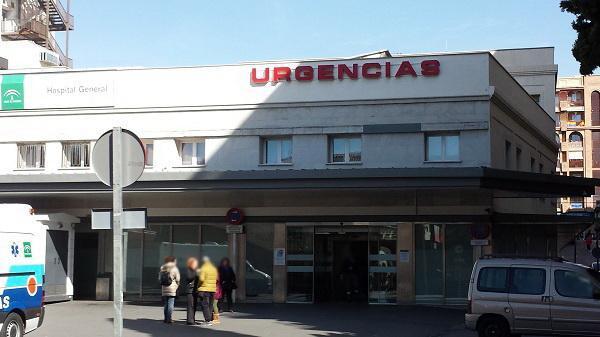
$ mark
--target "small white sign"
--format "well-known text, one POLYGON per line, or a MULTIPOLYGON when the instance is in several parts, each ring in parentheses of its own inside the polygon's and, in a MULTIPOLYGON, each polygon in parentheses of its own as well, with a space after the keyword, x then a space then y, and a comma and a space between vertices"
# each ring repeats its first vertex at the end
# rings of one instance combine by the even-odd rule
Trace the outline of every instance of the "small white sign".
POLYGON ((243 225, 227 225, 226 228, 226 233, 229 234, 242 234, 244 230, 243 225))
MULTIPOLYGON (((129 209, 124 209, 122 216, 122 229, 145 229, 147 224, 147 209, 143 208, 133 208, 129 209)), ((108 230, 112 228, 112 209, 93 209, 91 219, 93 230, 108 230)))
POLYGON ((474 246, 485 246, 489 245, 489 240, 485 239, 481 240, 477 240, 473 239, 475 240, 471 240, 471 245, 474 246))
POLYGON ((400 250, 399 255, 399 259, 401 263, 406 263, 410 262, 410 252, 407 250, 400 250))
POLYGON ((286 264, 286 249, 284 248, 275 248, 274 251, 274 259, 273 264, 276 266, 285 266, 286 264))

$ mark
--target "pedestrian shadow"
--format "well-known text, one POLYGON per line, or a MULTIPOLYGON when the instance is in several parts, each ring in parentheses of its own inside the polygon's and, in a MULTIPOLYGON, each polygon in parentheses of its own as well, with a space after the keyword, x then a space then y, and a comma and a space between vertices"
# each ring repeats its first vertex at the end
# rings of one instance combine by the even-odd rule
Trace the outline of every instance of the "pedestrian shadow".
MULTIPOLYGON (((235 332, 218 330, 218 326, 209 327, 193 326, 189 326, 185 324, 185 320, 177 321, 172 324, 166 324, 161 321, 150 319, 141 318, 139 319, 124 319, 123 324, 124 330, 135 331, 148 336, 157 337, 173 336, 182 337, 192 336, 197 337, 207 336, 216 337, 253 337, 255 336, 235 332)), ((123 335, 127 336, 126 331, 123 335)))

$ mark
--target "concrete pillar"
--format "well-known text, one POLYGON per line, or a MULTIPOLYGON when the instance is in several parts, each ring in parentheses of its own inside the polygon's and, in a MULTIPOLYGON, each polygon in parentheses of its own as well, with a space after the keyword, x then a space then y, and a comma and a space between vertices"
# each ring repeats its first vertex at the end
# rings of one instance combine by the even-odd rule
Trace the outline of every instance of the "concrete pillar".
POLYGON ((237 234, 237 258, 236 256, 237 264, 237 276, 236 278, 238 287, 236 291, 236 300, 242 302, 246 300, 245 282, 246 278, 246 233, 242 234, 237 234))
MULTIPOLYGON (((274 265, 273 268, 273 303, 286 303, 287 285, 287 265, 280 266, 274 265)), ((275 223, 274 226, 274 239, 273 244, 274 252, 278 248, 285 248, 287 253, 286 240, 286 223, 275 223)))
POLYGON ((415 289, 414 284, 415 274, 414 261, 415 257, 414 240, 414 223, 399 223, 397 227, 397 298, 398 304, 413 304, 415 300, 415 289))

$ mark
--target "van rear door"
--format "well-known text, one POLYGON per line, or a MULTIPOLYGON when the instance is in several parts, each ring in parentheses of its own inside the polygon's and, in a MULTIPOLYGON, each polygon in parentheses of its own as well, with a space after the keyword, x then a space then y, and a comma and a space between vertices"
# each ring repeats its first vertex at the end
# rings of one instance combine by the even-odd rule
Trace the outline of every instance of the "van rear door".
POLYGON ((600 336, 600 277, 597 272, 590 269, 567 267, 559 265, 553 268, 553 281, 551 287, 551 291, 553 298, 551 307, 552 323, 553 330, 558 333, 589 335, 600 336))
POLYGON ((511 265, 510 275, 509 302, 513 317, 513 327, 514 331, 523 332, 534 332, 543 333, 551 330, 550 309, 550 303, 551 299, 549 291, 550 283, 550 268, 546 266, 515 265, 511 265))

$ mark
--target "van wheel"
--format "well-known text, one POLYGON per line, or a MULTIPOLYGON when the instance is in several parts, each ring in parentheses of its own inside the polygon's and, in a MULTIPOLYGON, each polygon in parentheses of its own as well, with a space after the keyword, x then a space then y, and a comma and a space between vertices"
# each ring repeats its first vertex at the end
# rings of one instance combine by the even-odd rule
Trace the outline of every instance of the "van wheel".
POLYGON ((24 333, 24 325, 22 320, 20 316, 15 313, 10 313, 7 317, 3 324, 2 328, 0 332, 0 337, 23 337, 24 333))
POLYGON ((498 318, 485 318, 479 325, 477 330, 478 330, 479 337, 509 337, 510 335, 509 327, 505 320, 498 318))

